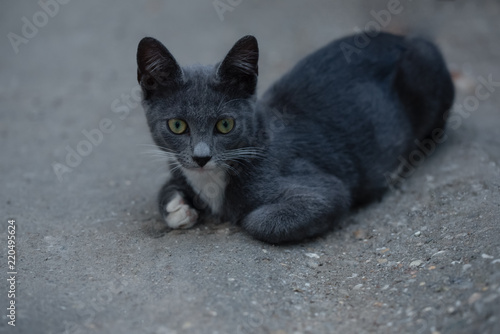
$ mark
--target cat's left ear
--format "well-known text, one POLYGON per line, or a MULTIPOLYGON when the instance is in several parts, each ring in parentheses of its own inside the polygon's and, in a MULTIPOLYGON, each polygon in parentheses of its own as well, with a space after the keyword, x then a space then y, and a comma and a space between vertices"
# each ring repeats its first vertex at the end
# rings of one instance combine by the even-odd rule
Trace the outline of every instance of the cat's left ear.
POLYGON ((238 40, 220 64, 217 70, 217 76, 221 83, 229 86, 228 89, 237 93, 251 96, 255 94, 257 82, 259 50, 257 41, 255 37, 249 35, 238 40))

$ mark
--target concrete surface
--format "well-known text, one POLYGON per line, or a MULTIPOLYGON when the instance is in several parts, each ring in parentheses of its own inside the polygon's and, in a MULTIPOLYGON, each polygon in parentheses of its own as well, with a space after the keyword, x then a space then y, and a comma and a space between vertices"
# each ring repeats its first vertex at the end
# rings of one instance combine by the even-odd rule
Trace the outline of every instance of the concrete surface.
POLYGON ((234 4, 220 18, 211 0, 197 1, 72 1, 45 15, 37 1, 3 2, 0 6, 0 56, 1 234, 0 333, 274 333, 500 333, 500 141, 500 86, 481 87, 482 79, 500 82, 500 3, 486 0, 479 5, 460 1, 421 2, 401 0, 402 12, 391 16, 385 30, 402 31, 408 25, 434 35, 452 69, 459 89, 456 101, 467 106, 464 113, 457 107, 447 140, 401 187, 388 193, 383 199, 344 218, 336 230, 321 238, 291 246, 278 247, 257 242, 230 224, 199 226, 191 230, 165 233, 156 210, 156 194, 166 175, 162 165, 143 153, 151 142, 141 107, 136 106, 135 54, 138 41, 147 34, 161 39, 182 64, 217 62, 240 36, 254 33, 261 44, 260 92, 302 57, 331 40, 359 29, 375 19, 369 12, 387 9, 389 1, 352 2, 314 1, 221 1, 234 4), (7 240, 9 219, 16 220, 16 327, 8 326, 7 240), (109 131, 89 147, 83 132, 100 127, 109 131), (74 157, 66 162, 68 148, 89 154, 79 161, 74 157), (23 38, 16 54, 9 40, 9 32, 23 38), (52 165, 66 164, 68 169, 57 177, 52 165), (39 24, 36 33, 25 21, 39 24))

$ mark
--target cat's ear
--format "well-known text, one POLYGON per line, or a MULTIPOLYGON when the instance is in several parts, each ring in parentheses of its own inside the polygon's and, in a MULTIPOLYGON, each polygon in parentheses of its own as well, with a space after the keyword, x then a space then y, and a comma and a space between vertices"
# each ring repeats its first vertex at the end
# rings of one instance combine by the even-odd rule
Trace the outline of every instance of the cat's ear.
POLYGON ((137 63, 138 67, 137 74, 137 79, 142 88, 147 99, 148 94, 160 88, 165 89, 173 89, 179 86, 183 80, 183 73, 181 68, 172 55, 162 43, 155 39, 150 37, 145 37, 139 42, 137 53, 137 63))
POLYGON ((236 90, 240 93, 251 95, 255 94, 257 82, 259 50, 257 41, 255 37, 249 35, 238 40, 220 64, 217 70, 217 76, 221 83, 225 85, 229 85, 230 90, 236 90))

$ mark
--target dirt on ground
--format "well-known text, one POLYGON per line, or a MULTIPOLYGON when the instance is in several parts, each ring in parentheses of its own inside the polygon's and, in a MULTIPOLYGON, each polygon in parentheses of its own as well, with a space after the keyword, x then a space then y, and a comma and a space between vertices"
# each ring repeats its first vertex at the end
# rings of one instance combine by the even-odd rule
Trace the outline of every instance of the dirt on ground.
POLYGON ((0 74, 0 165, 1 259, 0 285, 1 333, 141 333, 168 334, 199 333, 259 333, 286 334, 311 333, 500 333, 500 66, 500 4, 496 1, 368 1, 251 1, 247 0, 163 1, 82 1, 42 0, 38 2, 3 2, 0 13, 0 74), (256 35, 260 46, 260 93, 304 56, 336 38, 358 31, 378 27, 386 31, 428 34, 438 43, 454 76, 457 94, 446 138, 413 172, 379 202, 370 204, 339 220, 337 228, 324 236, 293 245, 275 246, 255 241, 232 223, 198 225, 190 230, 166 232, 156 208, 156 193, 167 176, 165 165, 144 154, 152 143, 139 100, 135 58, 138 41, 146 35, 159 38, 182 64, 219 62, 236 40, 246 34, 256 35), (8 262, 9 251, 15 253, 15 264, 8 262), (14 234, 16 247, 7 240, 14 234))

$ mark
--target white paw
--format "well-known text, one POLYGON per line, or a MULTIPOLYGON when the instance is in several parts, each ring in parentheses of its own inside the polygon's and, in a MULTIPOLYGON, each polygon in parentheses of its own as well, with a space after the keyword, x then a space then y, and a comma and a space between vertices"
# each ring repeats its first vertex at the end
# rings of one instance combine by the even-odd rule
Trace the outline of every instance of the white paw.
POLYGON ((196 224, 198 216, 197 211, 186 204, 183 197, 178 193, 165 207, 165 209, 168 214, 165 218, 166 223, 170 228, 177 229, 186 229, 191 227, 196 224))

